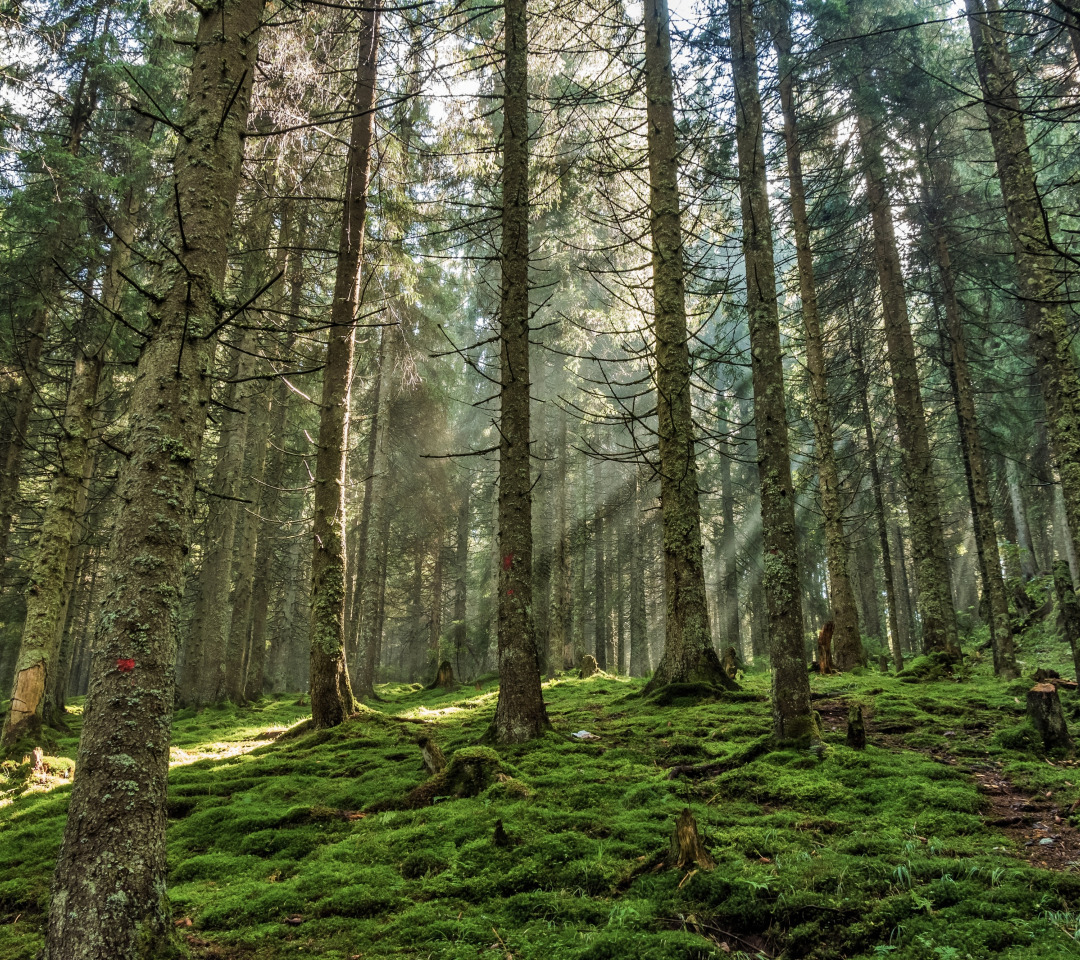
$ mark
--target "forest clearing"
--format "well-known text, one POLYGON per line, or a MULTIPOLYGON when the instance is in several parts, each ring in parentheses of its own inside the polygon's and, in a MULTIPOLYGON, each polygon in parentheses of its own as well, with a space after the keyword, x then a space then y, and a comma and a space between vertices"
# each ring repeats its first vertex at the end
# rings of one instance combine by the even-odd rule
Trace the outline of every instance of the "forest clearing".
POLYGON ((0 960, 140 960, 191 957, 767 958, 955 960, 1072 956, 1080 950, 1080 781, 1070 728, 1080 717, 1080 435, 1080 0, 671 0, 345 0, 6 0, 0 4, 0 960))

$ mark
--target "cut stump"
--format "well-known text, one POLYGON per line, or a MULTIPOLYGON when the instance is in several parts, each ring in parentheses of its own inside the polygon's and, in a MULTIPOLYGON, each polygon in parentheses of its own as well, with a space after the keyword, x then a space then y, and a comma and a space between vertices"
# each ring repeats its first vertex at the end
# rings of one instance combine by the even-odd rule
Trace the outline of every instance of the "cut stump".
POLYGON ((726 650, 721 661, 721 665, 725 673, 729 679, 735 680, 740 667, 738 654, 734 646, 729 646, 726 650))
POLYGON ((598 665, 596 659, 591 655, 584 655, 581 660, 581 667, 580 678, 586 679, 594 675, 598 672, 598 665))
POLYGON ((858 750, 866 747, 866 736, 863 712, 863 707, 858 704, 852 704, 849 709, 846 741, 848 746, 858 750))
POLYGON ((452 665, 449 660, 444 660, 439 666, 436 678, 432 682, 426 689, 446 689, 451 690, 456 689, 458 685, 455 679, 452 665))
POLYGON ((699 869, 710 870, 715 866, 715 862, 707 850, 699 834, 696 820, 688 806, 678 817, 671 840, 668 856, 665 862, 667 867, 683 869, 696 865, 699 869))
POLYGON ((447 765, 443 754, 437 743, 429 737, 423 736, 417 741, 420 748, 425 768, 430 776, 441 774, 447 765))
POLYGON ((1070 755, 1074 752, 1074 746, 1065 721, 1056 686, 1052 683, 1038 683, 1029 690, 1027 696, 1027 715, 1041 737, 1047 753, 1066 753, 1070 755))

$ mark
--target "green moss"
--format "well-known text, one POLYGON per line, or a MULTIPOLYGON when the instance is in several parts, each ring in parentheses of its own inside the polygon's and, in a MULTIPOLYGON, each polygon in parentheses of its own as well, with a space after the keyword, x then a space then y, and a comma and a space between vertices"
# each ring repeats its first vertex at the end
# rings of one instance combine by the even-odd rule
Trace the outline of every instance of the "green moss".
MULTIPOLYGON (((474 745, 490 723, 495 692, 384 690, 382 709, 329 731, 280 736, 305 718, 295 698, 176 715, 174 742, 185 762, 171 771, 169 790, 170 895, 176 916, 193 919, 193 932, 222 954, 274 960, 304 952, 328 957, 371 956, 493 957, 505 950, 521 960, 564 960, 577 957, 728 957, 751 945, 792 958, 867 960, 887 955, 913 960, 1074 956, 1080 877, 1032 868, 1009 854, 1010 843, 981 820, 982 799, 963 758, 1000 762, 1007 777, 1031 790, 1061 795, 1063 807, 1080 797, 1074 769, 1049 766, 1009 731, 1023 718, 1023 697, 979 664, 965 684, 950 677, 911 684, 878 675, 813 677, 814 694, 866 705, 869 747, 859 752, 845 747, 843 726, 824 732, 827 751, 771 750, 767 674, 748 674, 745 692, 665 707, 637 695, 643 685, 622 680, 552 682, 544 691, 556 733, 536 743, 498 751, 474 745), (420 722, 432 733, 451 762, 485 771, 477 795, 451 791, 424 807, 358 814, 428 784, 414 743, 420 722), (689 803, 717 867, 709 873, 650 869, 668 844, 675 817, 689 803), (667 778, 672 764, 716 763, 716 775, 703 779, 667 778), (961 762, 945 764, 912 744, 948 751, 961 762), (567 733, 586 728, 601 740, 579 744, 567 733), (495 824, 501 820, 510 846, 495 844, 495 824)), ((0 809, 0 956, 29 960, 41 945, 51 868, 60 839, 67 791, 34 792, 5 780, 0 809)), ((75 756, 70 732, 49 753, 75 756)))

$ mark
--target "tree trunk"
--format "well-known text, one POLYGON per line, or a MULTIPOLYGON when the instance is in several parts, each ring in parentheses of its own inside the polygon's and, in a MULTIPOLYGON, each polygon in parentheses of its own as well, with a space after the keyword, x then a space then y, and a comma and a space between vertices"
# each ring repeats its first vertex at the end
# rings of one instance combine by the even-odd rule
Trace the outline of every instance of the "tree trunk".
POLYGON ((997 0, 966 0, 967 14, 1014 255, 1019 283, 1018 288, 1047 413, 1047 428, 1063 491, 1075 554, 1080 554, 1080 432, 1080 365, 1077 360, 1058 267, 1059 256, 1037 184, 1025 124, 997 0))
POLYGON ((165 797, 173 698, 177 619, 194 504, 195 472, 209 403, 209 370, 227 260, 227 238, 238 188, 263 0, 234 0, 200 15, 183 137, 178 139, 175 172, 178 264, 170 269, 168 288, 142 351, 130 403, 129 459, 123 467, 118 491, 120 504, 111 545, 105 616, 100 621, 69 809, 52 888, 44 960, 131 960, 148 955, 165 956, 174 925, 165 892, 165 797))
POLYGON ((867 395, 869 385, 863 361, 861 345, 857 339, 852 339, 852 351, 857 383, 856 391, 858 395, 863 419, 874 504, 875 523, 878 535, 886 593, 888 616, 890 649, 898 672, 903 668, 902 635, 900 631, 900 617, 897 605, 898 599, 890 548, 883 487, 877 451, 877 445, 867 395))
POLYGON ((668 6, 666 0, 645 0, 645 72, 650 193, 649 212, 651 230, 658 444, 667 613, 663 656, 645 690, 650 691, 672 682, 694 682, 730 686, 712 644, 704 577, 685 297, 685 277, 668 6))
POLYGON ((610 654, 611 638, 605 551, 607 498, 604 492, 602 458, 594 459, 593 472, 594 483, 593 532, 594 564, 594 652, 599 670, 608 671, 611 658, 610 654))
POLYGON ((549 619, 549 675, 557 669, 570 669, 572 662, 572 652, 568 632, 570 609, 570 578, 567 501, 568 469, 567 417, 560 413, 559 419, 557 471, 555 496, 556 506, 554 545, 554 578, 552 610, 549 619), (567 651, 571 651, 569 664, 567 651))
MULTIPOLYGON (((990 624, 995 673, 1007 679, 1015 679, 1019 674, 1015 656, 1011 620, 999 554, 986 463, 976 415, 973 388, 967 362, 965 339, 943 210, 931 202, 927 207, 944 302, 949 346, 948 363, 959 427, 960 442, 969 494, 980 575, 990 608, 990 624)), ((944 190, 951 174, 940 165, 930 189, 944 190)))
POLYGON ((806 335, 805 346, 810 388, 810 410, 815 440, 820 500, 824 522, 832 617, 835 627, 833 639, 834 663, 838 671, 849 671, 865 660, 855 598, 849 574, 848 551, 835 455, 823 331, 819 314, 801 160, 801 149, 796 113, 794 68, 791 55, 790 13, 788 1, 781 3, 774 40, 779 59, 781 103, 783 114, 792 221, 796 250, 803 324, 806 335))
POLYGON ((376 2, 360 13, 354 113, 346 162, 345 198, 320 409, 318 455, 316 460, 310 627, 310 656, 312 717, 315 728, 338 726, 352 710, 353 696, 346 663, 345 636, 346 559, 345 554, 345 495, 351 385, 355 347, 355 325, 360 299, 361 267, 368 200, 369 164, 373 134, 380 3, 376 2))
POLYGON ((816 740, 818 732, 810 702, 809 681, 805 663, 799 571, 775 273, 768 195, 754 25, 749 0, 729 0, 733 78, 736 94, 736 127, 742 219, 742 247, 746 268, 746 301, 749 324, 760 485, 764 563, 763 582, 768 618, 772 689, 773 736, 780 743, 816 740))
POLYGON ((77 346, 73 365, 59 450, 59 467, 51 487, 31 568, 26 597, 26 614, 11 698, 11 707, 3 732, 3 744, 10 744, 26 733, 37 733, 41 727, 49 674, 57 670, 62 627, 61 613, 66 605, 67 566, 78 519, 78 504, 93 426, 93 417, 104 358, 99 349, 88 356, 77 346))
MULTIPOLYGON (((939 505, 937 484, 931 454, 902 271, 884 178, 885 170, 878 139, 866 103, 859 103, 857 122, 864 161, 867 195, 873 222, 874 247, 903 468, 922 623, 924 652, 938 651, 952 660, 959 660, 960 650, 939 505)), ((857 100, 865 99, 860 90, 857 100)))
POLYGON ((723 524, 721 534, 721 568, 720 572, 722 588, 719 592, 721 598, 721 617, 722 627, 720 636, 723 643, 730 645, 741 651, 740 622, 737 557, 738 549, 734 516, 734 490, 731 476, 730 443, 725 442, 720 455, 721 507, 723 524))
POLYGON ((629 672, 631 676, 638 677, 646 675, 649 669, 649 659, 645 589, 644 528, 642 505, 643 488, 645 484, 641 467, 635 473, 632 525, 630 540, 630 596, 629 605, 630 659, 629 672))
POLYGON ((460 654, 468 646, 467 613, 468 570, 469 543, 471 531, 471 494, 472 476, 467 472, 462 473, 460 496, 458 507, 454 566, 455 572, 452 642, 458 674, 461 674, 460 654))
POLYGON ((498 663, 500 682, 496 713, 490 734, 495 743, 523 743, 542 734, 549 726, 542 694, 536 642, 532 618, 532 506, 530 468, 529 262, 528 41, 527 0, 505 0, 505 49, 503 123, 502 220, 500 330, 500 446, 498 543, 501 558, 498 582, 498 663))

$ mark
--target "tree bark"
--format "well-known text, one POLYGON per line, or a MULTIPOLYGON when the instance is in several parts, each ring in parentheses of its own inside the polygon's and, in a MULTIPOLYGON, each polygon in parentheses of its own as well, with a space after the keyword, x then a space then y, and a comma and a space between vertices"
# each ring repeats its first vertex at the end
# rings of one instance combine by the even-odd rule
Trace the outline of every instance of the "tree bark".
POLYGON ((694 682, 730 686, 712 644, 704 577, 685 297, 685 276, 669 21, 667 0, 645 0, 645 73, 650 194, 649 213, 651 234, 659 468, 661 488, 666 619, 664 652, 646 691, 674 682, 694 682))
POLYGON ((863 93, 860 89, 857 96, 859 138, 863 156, 867 195, 873 222, 874 246, 899 438, 923 630, 923 648, 925 652, 938 651, 952 660, 959 660, 960 650, 940 513, 937 485, 930 448, 901 264, 884 177, 885 170, 877 135, 863 93))
POLYGON ((380 2, 376 2, 360 13, 354 111, 346 163, 345 198, 320 409, 318 453, 316 463, 310 625, 310 661, 312 717, 315 728, 338 726, 353 709, 353 695, 346 663, 345 634, 346 563, 345 548, 345 494, 351 385, 355 347, 355 327, 360 298, 361 268, 368 199, 369 164, 374 128, 380 2))
POLYGON ((523 743, 542 734, 550 727, 542 694, 538 655, 532 616, 532 505, 530 469, 529 238, 528 0, 504 0, 505 62, 504 66, 501 273, 500 322, 500 457, 498 507, 498 542, 500 558, 498 582, 498 641, 499 697, 490 736, 496 743, 523 743))
POLYGON ((891 652, 897 671, 903 670, 902 639, 893 564, 891 555, 882 479, 878 460, 877 445, 867 395, 869 385, 864 364, 861 345, 856 338, 852 338, 852 354, 857 384, 856 388, 862 413, 874 503, 875 525, 877 529, 888 612, 889 638, 891 652))
POLYGON ((746 301, 750 332, 751 359, 758 452, 764 558, 763 584, 768 615, 770 661, 772 668, 773 736, 780 743, 815 740, 819 735, 810 702, 810 690, 805 661, 799 570, 779 321, 768 196, 754 24, 749 0, 729 0, 733 76, 736 95, 736 128, 742 219, 742 247, 746 268, 746 301))
POLYGON ((849 574, 848 551, 835 455, 823 331, 819 313, 801 159, 801 146, 797 122, 794 68, 791 54, 790 12, 788 0, 784 0, 780 7, 774 39, 779 61, 780 79, 779 89, 783 116, 792 221, 797 258, 807 366, 810 386, 810 410, 815 440, 820 500, 824 522, 832 617, 835 626, 833 638, 834 664, 838 671, 849 671, 865 660, 855 598, 849 574))
POLYGON ((229 0, 200 16, 183 135, 178 139, 175 172, 178 264, 169 271, 167 292, 158 309, 140 358, 130 404, 129 451, 119 485, 119 508, 111 545, 105 616, 100 621, 69 809, 52 888, 44 960, 126 960, 167 954, 173 926, 165 890, 165 796, 174 687, 177 623, 194 501, 195 471, 209 404, 209 370, 227 257, 227 239, 238 188, 263 0, 229 0))
POLYGON ((964 331, 950 251, 950 244, 944 214, 939 204, 948 200, 939 195, 952 177, 939 161, 932 183, 926 185, 939 196, 930 197, 926 208, 943 295, 949 348, 947 360, 959 427, 960 442, 969 494, 980 574, 990 607, 990 624, 995 673, 1007 679, 1015 679, 1019 674, 1015 656, 1012 627, 1007 595, 1002 574, 985 457, 976 414, 973 388, 967 360, 964 331))
POLYGON ((629 674, 637 678, 646 675, 649 669, 649 660, 645 588, 645 565, 644 561, 642 500, 644 483, 641 467, 635 473, 632 525, 630 540, 630 589, 629 608, 630 657, 629 674))
POLYGON ((45 695, 50 673, 56 670, 63 622, 60 618, 66 603, 67 566, 78 519, 77 508, 93 426, 93 417, 104 358, 99 349, 87 355, 77 346, 73 366, 59 448, 59 467, 51 487, 31 568, 26 599, 26 614, 11 698, 11 707, 3 732, 3 744, 10 744, 26 733, 38 733, 44 713, 45 695))
POLYGON ((1059 256, 1037 184, 1025 124, 997 0, 966 0, 967 17, 988 121, 1019 282, 1018 288, 1047 413, 1047 428, 1064 495, 1074 552, 1080 555, 1080 366, 1076 357, 1059 274, 1059 256))

